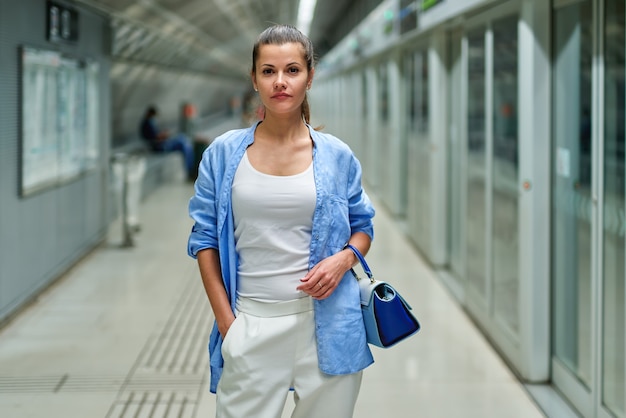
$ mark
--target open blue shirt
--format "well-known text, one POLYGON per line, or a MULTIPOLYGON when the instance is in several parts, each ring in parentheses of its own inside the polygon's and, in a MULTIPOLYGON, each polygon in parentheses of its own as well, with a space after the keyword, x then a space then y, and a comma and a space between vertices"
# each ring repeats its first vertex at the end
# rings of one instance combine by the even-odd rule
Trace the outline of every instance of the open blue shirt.
MULTIPOLYGON (((325 258, 343 250, 353 233, 362 232, 373 238, 373 218, 375 211, 361 184, 361 165, 347 145, 335 137, 314 130, 309 126, 310 135, 313 140, 313 166, 316 190, 316 206, 314 211, 310 249, 309 269, 325 258)), ((235 250, 234 223, 232 211, 231 188, 235 173, 247 147, 254 142, 255 123, 251 128, 230 131, 215 139, 203 155, 195 188, 195 194, 189 202, 189 214, 195 222, 188 241, 188 254, 195 259, 200 249, 218 249, 223 281, 234 313, 237 290, 237 276, 238 256, 235 250)), ((373 363, 373 357, 367 344, 360 306, 359 286, 349 271, 329 298, 314 301, 317 346, 319 367, 322 372, 332 375, 350 374, 361 370, 373 363)), ((211 378, 210 390, 215 394, 223 367, 223 359, 221 353, 222 337, 214 323, 209 343, 211 378)))

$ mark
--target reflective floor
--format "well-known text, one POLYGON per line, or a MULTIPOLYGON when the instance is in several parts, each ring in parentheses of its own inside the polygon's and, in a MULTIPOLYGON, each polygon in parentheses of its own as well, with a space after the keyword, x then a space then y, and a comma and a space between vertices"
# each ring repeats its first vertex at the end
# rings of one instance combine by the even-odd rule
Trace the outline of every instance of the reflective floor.
MULTIPOLYGON (((192 186, 181 182, 162 186, 140 206, 141 231, 136 235, 134 248, 120 248, 122 237, 120 224, 111 225, 108 242, 87 257, 0 331, 0 416, 6 418, 49 417, 77 418, 162 417, 214 417, 215 397, 208 392, 206 343, 211 323, 211 313, 194 261, 186 255, 186 241, 191 222, 185 212, 192 186)), ((544 415, 506 366, 381 208, 376 217, 376 238, 368 258, 369 264, 378 277, 388 279, 405 295, 422 323, 422 330, 416 336, 388 350, 374 349, 376 363, 366 370, 354 417, 540 417, 544 415)), ((290 400, 282 417, 289 417, 291 404, 290 400)))

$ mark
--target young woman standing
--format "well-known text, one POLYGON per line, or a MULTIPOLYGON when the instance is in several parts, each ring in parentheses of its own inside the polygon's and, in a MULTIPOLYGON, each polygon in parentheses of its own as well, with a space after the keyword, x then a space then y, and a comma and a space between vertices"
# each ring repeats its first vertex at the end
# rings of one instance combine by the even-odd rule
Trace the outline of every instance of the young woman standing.
POLYGON ((294 391, 295 408, 291 417, 308 418, 352 417, 361 382, 362 370, 374 361, 365 339, 358 285, 348 270, 358 262, 351 250, 345 248, 348 242, 367 254, 373 235, 373 208, 361 185, 361 166, 349 147, 333 136, 316 131, 310 127, 306 92, 312 85, 314 73, 313 49, 309 39, 292 26, 278 25, 265 30, 254 45, 251 78, 265 109, 264 120, 247 129, 231 131, 216 139, 204 153, 189 210, 194 223, 187 248, 191 256, 197 258, 202 279, 216 319, 209 343, 211 374, 211 391, 217 393, 217 418, 280 417, 290 388, 294 391))

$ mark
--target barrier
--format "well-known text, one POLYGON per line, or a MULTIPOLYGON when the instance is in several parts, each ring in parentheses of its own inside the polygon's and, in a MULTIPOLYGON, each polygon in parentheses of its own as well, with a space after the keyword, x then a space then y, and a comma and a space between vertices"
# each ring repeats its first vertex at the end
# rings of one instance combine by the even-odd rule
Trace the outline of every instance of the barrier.
POLYGON ((118 212, 121 218, 122 232, 122 238, 121 247, 130 247, 134 246, 133 234, 140 230, 139 215, 139 209, 142 193, 142 184, 146 169, 146 157, 141 154, 124 152, 117 152, 113 154, 111 161, 112 165, 112 176, 117 197, 117 202, 118 212))

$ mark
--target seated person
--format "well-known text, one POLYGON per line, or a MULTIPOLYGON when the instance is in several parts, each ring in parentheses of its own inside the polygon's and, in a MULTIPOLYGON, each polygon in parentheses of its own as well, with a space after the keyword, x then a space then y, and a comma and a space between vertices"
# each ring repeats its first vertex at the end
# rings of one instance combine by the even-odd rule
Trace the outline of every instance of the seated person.
POLYGON ((187 136, 181 133, 172 136, 168 130, 160 130, 157 125, 156 118, 158 114, 158 109, 154 106, 149 106, 141 122, 140 131, 141 137, 148 142, 153 151, 162 152, 166 152, 177 151, 181 152, 184 157, 186 173, 188 180, 194 180, 196 170, 194 166, 195 160, 194 150, 190 140, 187 136))

